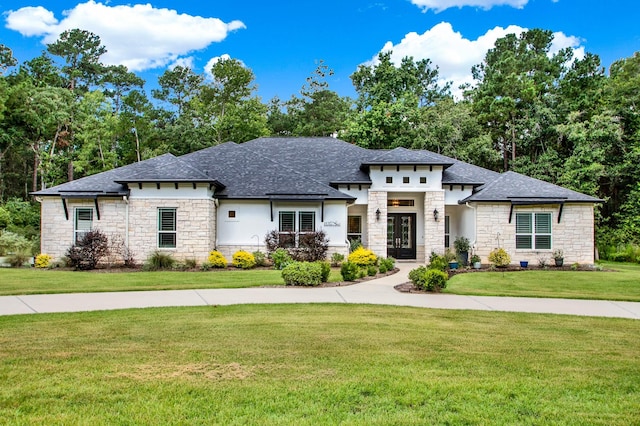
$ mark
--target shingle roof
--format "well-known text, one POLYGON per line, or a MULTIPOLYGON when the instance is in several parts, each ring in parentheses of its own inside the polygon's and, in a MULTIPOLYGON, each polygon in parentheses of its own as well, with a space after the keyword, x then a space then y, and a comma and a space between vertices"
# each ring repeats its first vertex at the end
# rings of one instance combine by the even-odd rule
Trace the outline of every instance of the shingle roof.
POLYGON ((430 151, 422 150, 411 150, 401 147, 399 147, 392 150, 382 152, 374 157, 363 162, 363 165, 380 165, 389 164, 400 165, 404 164, 415 165, 441 165, 447 167, 453 164, 455 160, 450 158, 430 151))
POLYGON ((597 198, 592 197, 513 172, 501 174, 429 151, 398 148, 391 150, 369 150, 330 137, 308 138, 286 138, 261 138, 241 144, 230 142, 178 157, 168 154, 80 179, 33 193, 39 196, 55 195, 66 197, 120 196, 128 194, 126 183, 151 182, 209 182, 217 187, 216 196, 231 198, 294 199, 333 199, 352 200, 353 197, 337 190, 331 185, 342 184, 371 184, 367 170, 370 165, 440 165, 444 167, 443 185, 462 184, 476 187, 472 195, 460 201, 529 203, 554 201, 599 202, 597 198))
POLYGON ((585 202, 592 203, 601 202, 602 200, 543 181, 520 174, 512 171, 508 171, 499 175, 496 179, 480 187, 477 192, 466 198, 460 201, 460 203, 469 202, 500 202, 525 203, 564 202, 585 202))

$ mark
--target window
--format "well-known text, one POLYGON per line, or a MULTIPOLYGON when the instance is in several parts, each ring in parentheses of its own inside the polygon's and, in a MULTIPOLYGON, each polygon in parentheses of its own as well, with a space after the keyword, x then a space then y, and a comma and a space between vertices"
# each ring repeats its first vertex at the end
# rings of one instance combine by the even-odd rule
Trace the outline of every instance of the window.
POLYGON ((386 179, 386 183, 388 184, 392 184, 393 182, 393 177, 389 176, 387 176, 386 179))
POLYGON ((427 178, 423 176, 421 177, 420 178, 420 184, 426 184, 427 182, 427 178))
POLYGON ((75 208, 74 239, 76 243, 80 241, 93 227, 93 208, 75 208))
POLYGON ((444 235, 444 244, 445 248, 449 248, 450 246, 450 216, 445 216, 444 221, 444 228, 445 226, 444 235))
POLYGON ((228 218, 235 218, 236 216, 236 211, 234 210, 229 210, 228 213, 228 218))
POLYGON ((311 232, 315 232, 315 212, 297 212, 298 221, 296 225, 296 212, 292 211, 281 211, 279 214, 279 235, 280 245, 284 247, 295 247, 298 241, 299 234, 311 232))
POLYGON ((299 232, 303 233, 308 232, 315 232, 315 212, 299 212, 299 232))
POLYGON ((415 206, 415 200, 411 199, 405 199, 401 200, 397 199, 388 199, 387 202, 387 206, 392 207, 411 207, 415 206))
POLYGON ((403 178, 403 184, 409 184, 410 182, 410 177, 406 176, 404 177, 403 178))
POLYGON ((552 217, 551 213, 516 213, 516 249, 526 249, 547 250, 551 250, 551 238, 552 232, 551 227, 552 217))
POLYGON ((362 223, 361 216, 348 216, 347 237, 350 242, 355 241, 362 241, 362 223))
POLYGON ((158 248, 176 248, 176 229, 176 208, 158 208, 158 248))

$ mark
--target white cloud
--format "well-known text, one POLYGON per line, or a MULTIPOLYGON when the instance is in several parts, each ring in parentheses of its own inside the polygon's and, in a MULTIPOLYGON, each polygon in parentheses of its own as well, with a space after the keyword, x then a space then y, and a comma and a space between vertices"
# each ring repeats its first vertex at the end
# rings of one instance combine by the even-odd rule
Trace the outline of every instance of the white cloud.
POLYGON ((438 13, 447 9, 455 7, 461 8, 466 6, 473 7, 477 7, 488 10, 495 6, 509 6, 521 9, 527 4, 529 0, 411 0, 411 3, 421 8, 425 12, 429 10, 433 10, 438 13))
MULTIPOLYGON (((528 29, 513 25, 506 28, 498 27, 489 30, 475 40, 465 39, 460 32, 455 32, 449 22, 441 22, 422 34, 418 34, 414 32, 409 33, 397 44, 388 41, 380 51, 392 51, 391 59, 396 64, 400 64, 403 57, 412 57, 416 60, 430 59, 433 67, 438 66, 439 71, 440 83, 452 81, 452 92, 456 98, 461 98, 461 91, 457 88, 464 83, 474 84, 471 72, 472 66, 479 64, 483 61, 488 50, 494 47, 496 40, 509 34, 519 34, 528 29)), ((574 49, 574 53, 577 58, 584 58, 584 48, 580 46, 580 39, 560 33, 554 33, 554 39, 549 52, 554 53, 562 48, 569 47, 574 49)), ((365 65, 377 64, 377 54, 373 59, 365 65)))
POLYGON ((65 17, 60 21, 56 20, 53 13, 41 7, 28 7, 6 13, 7 27, 17 31, 26 36, 41 36, 45 44, 55 42, 63 31, 76 28, 84 29, 99 35, 108 52, 102 57, 103 63, 125 65, 132 71, 141 71, 174 63, 188 53, 205 48, 212 43, 224 40, 230 32, 247 27, 240 21, 224 22, 220 19, 180 14, 175 10, 163 8, 155 8, 149 4, 110 6, 90 0, 62 13, 65 17))
POLYGON ((58 22, 53 13, 41 6, 36 7, 26 7, 22 8, 17 11, 10 11, 6 13, 6 27, 10 29, 18 31, 25 36, 34 36, 41 35, 47 32, 49 28, 56 26, 58 22))

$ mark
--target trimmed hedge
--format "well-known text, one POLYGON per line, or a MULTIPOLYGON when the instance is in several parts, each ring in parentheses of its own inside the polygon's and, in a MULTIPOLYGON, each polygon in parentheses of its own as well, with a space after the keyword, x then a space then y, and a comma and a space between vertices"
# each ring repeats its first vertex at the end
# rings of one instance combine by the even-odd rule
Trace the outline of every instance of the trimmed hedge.
POLYGON ((219 251, 215 250, 209 253, 208 259, 208 263, 211 267, 216 268, 226 268, 228 264, 227 259, 219 251))
POLYGON ((363 247, 359 247, 351 253, 348 257, 348 261, 357 265, 361 267, 366 267, 376 265, 378 260, 376 255, 370 250, 363 247))
POLYGON ((316 286, 321 285, 323 273, 321 264, 317 262, 293 262, 286 265, 282 271, 282 277, 286 285, 297 286, 316 286))
POLYGON ((243 250, 239 250, 233 254, 232 261, 232 265, 237 268, 246 269, 250 269, 256 266, 256 260, 253 254, 250 253, 243 250))

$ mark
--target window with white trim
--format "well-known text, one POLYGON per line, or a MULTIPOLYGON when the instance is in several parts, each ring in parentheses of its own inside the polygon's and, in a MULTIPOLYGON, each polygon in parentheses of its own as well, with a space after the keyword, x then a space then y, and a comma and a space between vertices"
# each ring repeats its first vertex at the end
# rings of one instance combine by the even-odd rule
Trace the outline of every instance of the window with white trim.
POLYGON ((449 248, 450 246, 450 216, 445 216, 444 221, 444 229, 445 227, 444 234, 444 244, 445 248, 449 248))
POLYGON ((299 212, 299 232, 302 233, 311 232, 315 232, 315 212, 299 212))
POLYGON ((158 248, 176 248, 177 236, 177 221, 176 208, 158 208, 158 248))
POLYGON ((79 208, 81 207, 75 209, 74 228, 74 240, 77 244, 86 234, 92 230, 93 226, 93 208, 79 208))
POLYGON ((279 241, 281 246, 286 247, 295 247, 298 243, 299 235, 306 233, 315 232, 315 212, 305 211, 279 211, 279 241))
POLYGON ((347 234, 347 238, 350 242, 357 241, 362 241, 362 220, 361 216, 348 216, 347 234))
POLYGON ((550 250, 552 247, 552 213, 516 213, 516 249, 550 250))

